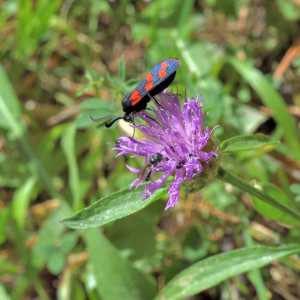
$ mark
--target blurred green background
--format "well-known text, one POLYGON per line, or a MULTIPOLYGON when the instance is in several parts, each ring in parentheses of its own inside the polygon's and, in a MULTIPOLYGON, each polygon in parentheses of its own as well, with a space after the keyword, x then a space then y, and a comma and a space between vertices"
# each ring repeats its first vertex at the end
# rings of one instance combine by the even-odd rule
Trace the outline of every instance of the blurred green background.
MULTIPOLYGON (((175 209, 164 210, 167 198, 162 198, 141 211, 97 229, 82 231, 69 230, 58 222, 110 193, 126 188, 136 177, 125 165, 141 169, 144 160, 122 156, 115 159, 116 151, 111 151, 117 137, 132 133, 121 121, 110 129, 89 122, 88 115, 99 117, 122 113, 121 100, 155 64, 168 57, 178 57, 182 62, 171 88, 178 86, 180 95, 195 96, 200 92, 204 99, 204 112, 209 112, 205 125, 210 126, 221 125, 215 130, 214 139, 219 142, 237 135, 260 132, 281 140, 279 147, 241 153, 223 158, 223 166, 249 181, 254 179, 267 185, 273 190, 273 196, 300 205, 300 157, 299 134, 300 108, 300 37, 300 1, 296 0, 195 0, 134 0, 92 0, 88 1, 68 0, 12 0, 0 2, 0 252, 0 300, 30 299, 115 300, 112 290, 120 288, 119 282, 125 280, 128 272, 136 272, 138 287, 144 286, 142 274, 151 281, 156 291, 160 290, 178 273, 199 260, 234 249, 257 244, 273 246, 300 241, 299 227, 286 226, 282 222, 292 225, 275 212, 228 184, 214 180, 202 191, 192 195, 181 193, 181 198, 175 209), (106 265, 115 264, 115 272, 106 265), (123 262, 126 268, 117 270, 123 262)), ((234 277, 187 299, 300 299, 300 259, 295 257, 274 262, 258 271, 234 277)), ((152 292, 145 288, 140 298, 128 297, 123 299, 152 299, 152 292)))

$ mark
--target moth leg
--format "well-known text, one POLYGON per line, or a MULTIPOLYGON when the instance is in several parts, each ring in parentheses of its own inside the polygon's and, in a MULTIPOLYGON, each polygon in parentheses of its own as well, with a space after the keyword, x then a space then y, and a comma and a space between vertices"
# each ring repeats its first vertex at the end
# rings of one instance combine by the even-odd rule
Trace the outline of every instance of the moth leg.
POLYGON ((141 114, 150 119, 153 121, 155 121, 158 125, 162 127, 162 129, 163 129, 162 125, 155 119, 143 113, 145 112, 141 111, 141 114))
POLYGON ((132 117, 132 122, 134 126, 133 129, 133 134, 132 138, 134 138, 135 134, 135 126, 136 126, 133 116, 132 117))
POLYGON ((145 108, 145 110, 148 110, 154 112, 151 108, 145 108))
POLYGON ((156 100, 155 96, 152 96, 152 97, 158 106, 160 106, 162 109, 167 110, 156 100))
POLYGON ((158 105, 163 109, 170 114, 171 118, 172 117, 171 113, 167 110, 159 103, 158 102, 154 96, 153 97, 154 100, 157 104, 158 105))
POLYGON ((141 112, 144 116, 152 120, 153 121, 155 121, 163 130, 165 133, 164 127, 155 119, 151 117, 146 115, 142 112, 141 112))

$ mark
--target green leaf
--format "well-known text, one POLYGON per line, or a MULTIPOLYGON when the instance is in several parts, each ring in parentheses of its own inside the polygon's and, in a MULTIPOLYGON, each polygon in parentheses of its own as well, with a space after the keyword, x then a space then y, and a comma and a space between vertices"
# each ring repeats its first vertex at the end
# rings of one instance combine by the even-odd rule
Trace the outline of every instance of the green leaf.
POLYGON ((32 54, 37 48, 37 46, 41 39, 43 34, 50 30, 50 20, 55 14, 62 1, 60 0, 55 0, 50 2, 44 1, 39 1, 34 5, 33 5, 27 1, 23 1, 16 4, 18 12, 16 19, 16 25, 15 27, 17 39, 17 43, 13 50, 17 51, 16 52, 16 57, 21 60, 25 57, 32 54))
POLYGON ((118 72, 123 81, 125 81, 126 77, 126 70, 124 58, 124 55, 122 55, 120 61, 118 68, 118 72))
POLYGON ((128 94, 128 93, 132 92, 132 91, 137 85, 140 81, 140 79, 138 78, 133 78, 135 79, 131 79, 126 82, 125 83, 122 87, 121 94, 124 95, 128 94))
POLYGON ((248 193, 253 196, 258 198, 266 203, 271 205, 279 210, 283 213, 295 220, 300 220, 300 214, 299 210, 295 209, 295 206, 284 203, 281 199, 276 199, 272 197, 267 193, 258 188, 253 186, 249 184, 245 181, 239 176, 237 176, 230 171, 225 169, 219 165, 218 172, 217 176, 215 178, 219 179, 225 182, 229 183, 238 188, 242 191, 248 193))
POLYGON ((16 191, 12 200, 12 215, 16 221, 17 225, 18 224, 19 228, 24 228, 24 224, 26 219, 26 214, 27 210, 32 194, 33 189, 37 180, 36 178, 32 176, 27 179, 24 184, 19 187, 17 191, 16 191))
POLYGON ((0 282, 0 299, 5 300, 9 300, 11 299, 4 286, 4 284, 3 286, 0 282))
POLYGON ((73 197, 73 207, 75 211, 83 207, 81 202, 80 187, 80 181, 78 168, 76 154, 75 146, 76 128, 75 123, 71 123, 66 129, 63 133, 61 141, 63 151, 64 151, 67 160, 69 173, 69 183, 70 187, 73 197))
MULTIPOLYGON (((262 276, 260 269, 254 269, 250 271, 247 275, 249 279, 254 286, 256 290, 257 294, 259 300, 268 300, 267 294, 267 290, 264 284, 262 276)), ((243 223, 245 228, 244 227, 243 233, 245 242, 247 247, 252 247, 255 245, 252 237, 249 230, 250 225, 249 223, 249 219, 247 218, 247 214, 244 209, 241 211, 242 219, 243 223)))
POLYGON ((9 128, 15 138, 17 138, 23 151, 26 153, 30 161, 28 165, 30 171, 34 176, 38 175, 41 180, 44 184, 48 192, 51 197, 59 199, 65 206, 66 204, 65 200, 60 193, 56 191, 48 174, 33 150, 30 143, 30 140, 27 133, 27 129, 22 122, 19 113, 19 106, 18 101, 3 69, 0 64, 0 80, 1 84, 0 95, 0 123, 3 121, 7 123, 7 128, 9 128), (2 86, 6 86, 3 89, 2 86))
POLYGON ((299 132, 293 119, 288 110, 283 98, 281 96, 272 86, 266 77, 258 70, 248 63, 239 61, 236 58, 232 57, 228 60, 233 66, 243 77, 252 87, 261 98, 265 105, 271 109, 274 113, 274 117, 278 124, 284 129, 285 135, 286 140, 298 163, 300 163, 300 153, 299 132))
POLYGON ((21 121, 21 111, 19 102, 16 96, 13 91, 10 83, 6 75, 2 65, 0 65, 0 80, 1 84, 0 93, 0 127, 2 128, 9 129, 13 132, 18 136, 22 135, 24 129, 24 125, 21 121))
POLYGON ((144 274, 133 267, 128 261, 121 257, 118 251, 101 232, 99 229, 90 229, 85 233, 87 246, 97 283, 97 289, 102 299, 109 300, 114 300, 118 299, 127 300, 152 300, 156 293, 156 283, 153 277, 144 274))
POLYGON ((59 223, 61 219, 66 217, 70 213, 69 209, 64 209, 66 208, 62 205, 52 211, 39 231, 39 239, 32 249, 34 260, 34 265, 37 267, 42 268, 45 262, 47 262, 49 258, 56 250, 55 243, 60 237, 65 230, 65 226, 59 223))
POLYGON ((284 18, 290 21, 294 21, 299 20, 300 16, 300 10, 298 6, 295 2, 295 4, 291 2, 282 0, 276 0, 276 2, 284 18))
POLYGON ((223 154, 230 154, 243 151, 254 150, 259 149, 266 146, 271 146, 280 144, 280 141, 275 140, 271 137, 258 133, 260 134, 253 134, 237 136, 226 140, 221 143, 220 148, 223 152, 223 154))
MULTIPOLYGON (((267 203, 258 199, 258 198, 252 196, 253 204, 256 210, 261 214, 269 218, 270 219, 278 221, 287 224, 291 226, 296 226, 300 224, 300 221, 293 218, 282 211, 267 203)), ((287 205, 291 208, 297 211, 297 209, 293 203, 289 199, 281 189, 275 185, 271 183, 264 182, 257 185, 263 190, 263 192, 267 194, 279 202, 283 203, 287 205)))
POLYGON ((104 78, 99 72, 95 71, 86 70, 85 77, 90 81, 96 81, 94 80, 100 81, 100 82, 104 80, 104 78))
POLYGON ((189 32, 190 26, 186 26, 191 15, 192 7, 193 9, 194 1, 192 0, 187 0, 182 2, 182 6, 180 10, 180 15, 178 19, 177 26, 178 32, 178 36, 181 38, 187 38, 189 32))
POLYGON ((76 246, 78 239, 78 232, 76 231, 72 231, 74 232, 70 232, 63 235, 61 239, 61 242, 58 248, 59 250, 60 251, 64 253, 68 253, 72 251, 72 249, 76 246))
MULTIPOLYGON (((205 77, 210 73, 215 65, 222 60, 223 52, 220 47, 218 47, 212 43, 204 41, 198 41, 194 43, 190 44, 186 44, 182 39, 176 38, 176 45, 182 56, 191 73, 196 75, 196 78, 205 77)), ((203 98, 207 101, 205 97, 203 98)))
POLYGON ((263 246, 255 246, 231 251, 210 257, 195 264, 178 274, 168 283, 163 291, 159 293, 155 300, 179 300, 189 297, 216 285, 228 278, 244 273, 257 268, 260 268, 270 263, 271 261, 300 252, 300 244, 293 244, 291 245, 271 248, 263 246))
POLYGON ((28 292, 28 286, 30 283, 29 279, 28 278, 28 274, 24 274, 18 278, 17 284, 13 290, 11 292, 11 297, 13 300, 16 299, 21 299, 25 297, 26 292, 28 292))
POLYGON ((111 76, 108 72, 106 76, 110 83, 112 84, 113 88, 118 88, 124 83, 119 79, 118 78, 111 76))
POLYGON ((142 209, 147 206, 152 202, 157 200, 168 192, 163 188, 159 189, 152 194, 146 201, 140 201, 145 196, 138 193, 143 191, 143 186, 135 190, 131 190, 125 189, 114 193, 108 196, 101 199, 90 206, 78 212, 72 216, 61 221, 61 223, 73 229, 85 229, 97 227, 126 216, 131 214, 142 209))
POLYGON ((80 110, 103 110, 112 111, 114 110, 114 106, 110 103, 102 99, 98 98, 91 98, 86 101, 80 106, 80 110))
POLYGON ((90 83, 86 84, 80 88, 76 91, 76 95, 77 97, 81 96, 84 91, 88 91, 92 89, 94 85, 93 83, 90 83))
POLYGON ((234 0, 216 0, 216 8, 226 15, 226 17, 231 18, 236 18, 236 4, 234 0))
POLYGON ((10 210, 8 206, 4 207, 3 207, 0 212, 0 245, 5 241, 7 237, 6 236, 6 225, 8 224, 10 217, 10 210))
POLYGON ((165 204, 163 201, 156 201, 147 208, 127 217, 115 221, 111 226, 107 226, 105 233, 111 242, 120 250, 129 250, 133 252, 130 256, 131 261, 134 261, 155 255, 156 241, 156 234, 154 229, 164 212, 165 204))
POLYGON ((237 92, 237 96, 241 102, 247 103, 251 101, 251 95, 250 91, 248 87, 241 87, 237 92))
MULTIPOLYGON (((47 262, 50 256, 56 252, 56 249, 54 245, 50 242, 40 242, 35 245, 33 253, 34 253, 35 260, 39 260, 42 261, 47 262)), ((35 263, 36 265, 36 262, 35 263)))
POLYGON ((57 252, 54 252, 48 259, 47 266, 50 272, 55 275, 61 273, 67 262, 65 257, 61 254, 57 252))
POLYGON ((290 187, 290 191, 295 194, 300 194, 300 184, 298 184, 294 183, 296 184, 291 184, 290 187))
POLYGON ((131 78, 133 79, 128 79, 130 80, 126 81, 126 85, 131 88, 134 88, 140 81, 140 79, 138 78, 131 78))

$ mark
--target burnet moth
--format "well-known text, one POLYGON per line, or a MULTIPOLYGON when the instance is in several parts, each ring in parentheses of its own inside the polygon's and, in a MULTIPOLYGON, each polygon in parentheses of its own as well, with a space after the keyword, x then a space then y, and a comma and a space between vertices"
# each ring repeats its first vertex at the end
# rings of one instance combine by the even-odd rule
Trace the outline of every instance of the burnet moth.
POLYGON ((154 97, 155 96, 160 93, 164 90, 171 84, 174 79, 176 74, 176 70, 180 65, 180 60, 176 58, 168 58, 157 64, 157 65, 150 71, 133 91, 125 96, 122 101, 122 105, 124 113, 124 116, 112 116, 96 119, 90 117, 91 121, 96 122, 112 118, 115 119, 109 123, 105 122, 105 127, 110 128, 113 124, 113 123, 120 119, 122 119, 127 122, 132 123, 135 125, 134 120, 134 113, 141 112, 146 109, 148 102, 153 98, 159 106, 161 106, 154 97))

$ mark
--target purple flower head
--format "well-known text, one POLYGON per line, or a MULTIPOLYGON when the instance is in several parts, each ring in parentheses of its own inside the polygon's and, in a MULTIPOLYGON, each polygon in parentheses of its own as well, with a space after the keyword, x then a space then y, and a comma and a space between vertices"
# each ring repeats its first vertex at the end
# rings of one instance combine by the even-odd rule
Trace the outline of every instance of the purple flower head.
MULTIPOLYGON (((135 184, 145 186, 145 196, 142 201, 148 198, 155 190, 159 189, 170 175, 175 175, 174 181, 168 184, 168 193, 170 196, 166 207, 166 211, 171 206, 175 208, 175 204, 178 202, 180 194, 180 186, 185 181, 191 182, 193 178, 204 170, 205 165, 209 164, 213 157, 218 157, 216 153, 217 150, 210 138, 212 132, 216 126, 210 131, 209 127, 204 128, 203 125, 204 116, 202 114, 203 99, 196 98, 188 99, 185 96, 185 102, 181 108, 178 94, 169 93, 165 90, 163 93, 159 94, 159 101, 160 106, 156 104, 157 109, 153 109, 156 119, 161 125, 161 127, 147 111, 142 112, 135 115, 145 120, 150 126, 140 125, 135 126, 145 135, 148 136, 139 140, 129 137, 122 137, 118 138, 119 143, 114 150, 120 150, 117 156, 128 153, 133 153, 134 157, 145 156, 145 165, 148 165, 151 158, 155 153, 160 153, 164 158, 152 168, 152 174, 159 172, 163 174, 155 181, 151 180, 151 185, 144 184, 140 178, 135 179, 130 186, 130 190, 135 184)), ((127 165, 128 169, 137 174, 141 171, 127 165)))

